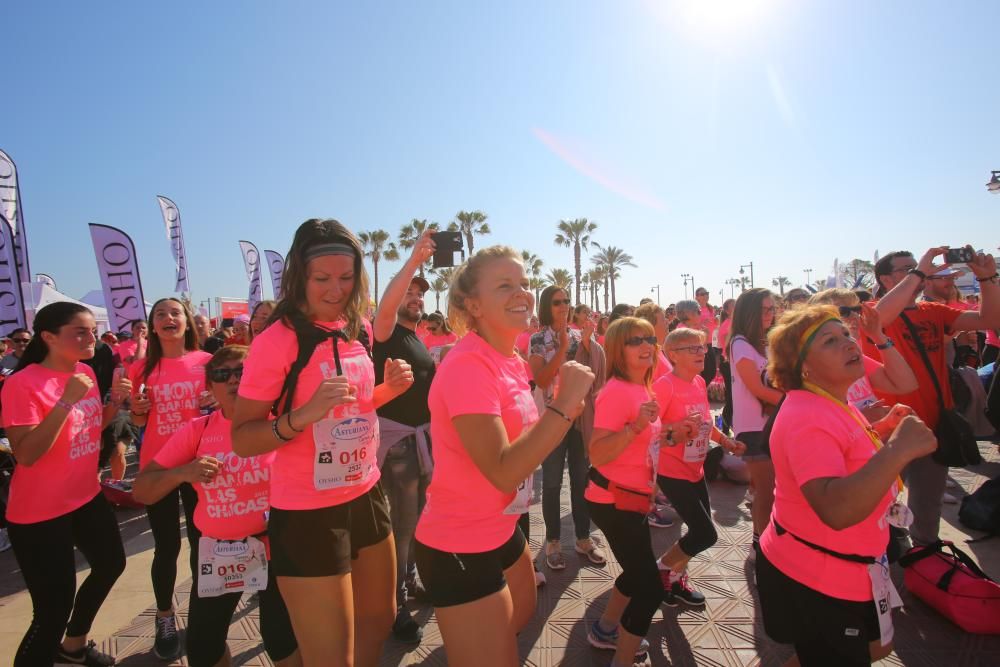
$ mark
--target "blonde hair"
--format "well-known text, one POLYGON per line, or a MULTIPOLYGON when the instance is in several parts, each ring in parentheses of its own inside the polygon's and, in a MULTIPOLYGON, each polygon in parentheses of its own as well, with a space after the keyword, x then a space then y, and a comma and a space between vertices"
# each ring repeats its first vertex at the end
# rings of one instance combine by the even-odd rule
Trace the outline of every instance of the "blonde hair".
POLYGON ((465 304, 466 299, 474 297, 478 294, 479 280, 483 267, 494 260, 503 259, 512 259, 523 264, 521 253, 508 246, 494 245, 480 250, 455 269, 449 288, 448 297, 448 325, 460 337, 475 329, 475 321, 465 304))
POLYGON ((777 389, 785 392, 801 388, 803 383, 800 360, 802 348, 805 343, 802 338, 809 328, 827 319, 836 318, 839 322, 839 313, 836 307, 829 305, 805 305, 799 308, 787 311, 770 331, 768 335, 768 359, 767 372, 771 381, 777 389))
MULTIPOLYGON (((605 351, 609 376, 631 382, 628 374, 625 353, 625 341, 637 330, 644 336, 655 336, 655 329, 647 320, 635 317, 623 317, 614 321, 608 328, 605 335, 605 351)), ((644 374, 643 383, 647 389, 651 387, 654 367, 650 366, 644 374)), ((654 355, 659 349, 659 345, 654 345, 654 355)))
POLYGON ((808 305, 831 305, 838 306, 842 305, 849 306, 854 306, 860 304, 860 299, 854 291, 844 288, 830 288, 817 293, 811 296, 808 301, 808 305))
POLYGON ((657 304, 650 302, 640 305, 634 312, 634 316, 646 320, 655 327, 657 322, 657 316, 660 314, 664 314, 664 310, 657 304))
POLYGON ((665 340, 665 353, 672 363, 673 361, 670 354, 672 346, 682 343, 696 341, 700 344, 704 344, 706 337, 704 331, 684 327, 678 328, 668 334, 665 340))

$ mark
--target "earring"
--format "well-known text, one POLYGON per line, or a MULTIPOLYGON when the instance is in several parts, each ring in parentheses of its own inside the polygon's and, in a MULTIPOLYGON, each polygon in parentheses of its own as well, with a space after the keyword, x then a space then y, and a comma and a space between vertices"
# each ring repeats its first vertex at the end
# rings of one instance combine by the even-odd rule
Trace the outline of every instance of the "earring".
POLYGON ((808 380, 809 376, 809 372, 808 370, 804 370, 802 374, 803 379, 804 379, 808 380))

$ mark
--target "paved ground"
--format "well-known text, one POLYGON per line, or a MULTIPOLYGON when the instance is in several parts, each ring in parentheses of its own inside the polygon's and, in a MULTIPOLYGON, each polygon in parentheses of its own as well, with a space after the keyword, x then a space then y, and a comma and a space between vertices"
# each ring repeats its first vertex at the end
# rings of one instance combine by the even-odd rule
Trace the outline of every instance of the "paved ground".
MULTIPOLYGON (((650 631, 652 665, 780 665, 791 652, 767 639, 757 621, 759 614, 746 560, 750 538, 749 514, 743 502, 744 487, 718 481, 711 485, 713 508, 720 539, 717 545, 691 562, 692 582, 708 597, 705 609, 696 611, 661 608, 650 631)), ((519 640, 525 665, 607 665, 611 653, 593 650, 586 642, 586 627, 600 615, 619 567, 613 560, 603 569, 586 566, 572 554, 569 567, 561 573, 546 572, 549 583, 540 591, 535 618, 519 640)), ((148 573, 152 543, 143 514, 134 511, 119 513, 130 564, 99 617, 92 636, 124 666, 164 665, 152 656, 152 596, 148 573)), ((896 617, 896 652, 880 665, 950 665, 966 667, 1000 665, 1000 637, 966 635, 907 593, 901 583, 901 571, 894 572, 906 606, 896 617)), ((8 664, 30 616, 30 605, 11 553, 0 554, 0 664, 8 664)), ((431 609, 417 606, 416 617, 426 625, 423 644, 412 649, 387 641, 383 665, 443 665, 447 663, 431 609)), ((271 665, 260 645, 257 608, 245 597, 229 630, 230 647, 236 665, 271 665)), ((1000 579, 1000 539, 965 545, 966 534, 956 518, 957 505, 945 505, 942 533, 969 553, 995 578, 1000 579)), ((996 445, 984 442, 980 444, 987 462, 973 470, 953 469, 952 478, 961 487, 951 492, 959 496, 978 487, 985 477, 1000 475, 1000 456, 996 445)), ((681 533, 680 526, 654 531, 654 546, 665 550, 681 533)), ((532 507, 532 549, 537 553, 544 530, 538 503, 532 507)), ((182 628, 185 624, 189 582, 180 583, 175 598, 182 628)), ((565 542, 571 549, 568 491, 564 488, 563 505, 565 542)), ((180 572, 184 572, 187 553, 181 553, 180 572)), ((80 561, 81 579, 86 566, 80 561)))

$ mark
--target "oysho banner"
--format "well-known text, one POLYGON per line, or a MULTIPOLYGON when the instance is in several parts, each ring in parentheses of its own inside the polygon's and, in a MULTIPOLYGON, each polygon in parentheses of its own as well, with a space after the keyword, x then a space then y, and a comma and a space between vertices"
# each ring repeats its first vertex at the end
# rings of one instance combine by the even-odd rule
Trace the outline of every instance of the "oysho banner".
POLYGON ((16 165, 12 159, 4 151, 0 149, 0 213, 8 222, 11 227, 13 239, 13 246, 18 277, 21 283, 29 283, 31 279, 28 260, 27 244, 16 165))
POLYGON ((243 257, 246 271, 249 282, 248 304, 251 314, 262 298, 260 256, 256 247, 252 242, 240 240, 239 244, 243 257))
POLYGON ((280 300, 282 295, 282 278, 284 266, 284 259, 278 252, 271 250, 264 250, 265 256, 270 272, 274 298, 276 300, 280 300))
POLYGON ((176 269, 175 292, 186 293, 190 292, 186 262, 186 255, 179 212, 177 207, 172 200, 163 196, 156 196, 161 210, 176 269))
POLYGON ((13 231, 10 224, 4 216, 0 213, 0 337, 6 337, 16 328, 26 328, 26 320, 21 285, 17 271, 14 249, 13 231))
POLYGON ((133 242, 127 234, 117 228, 93 223, 89 225, 111 330, 116 331, 126 330, 132 320, 147 318, 139 273, 138 262, 133 242))

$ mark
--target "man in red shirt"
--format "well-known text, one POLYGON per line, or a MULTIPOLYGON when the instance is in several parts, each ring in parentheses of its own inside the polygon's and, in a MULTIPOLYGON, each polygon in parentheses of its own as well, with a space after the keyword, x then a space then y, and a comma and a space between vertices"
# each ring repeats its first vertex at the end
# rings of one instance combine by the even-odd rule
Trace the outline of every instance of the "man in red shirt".
MULTIPOLYGON (((947 246, 929 249, 918 263, 909 251, 890 253, 879 260, 875 267, 877 307, 886 335, 907 361, 917 377, 920 385, 917 391, 904 395, 878 395, 889 404, 900 403, 910 406, 931 430, 937 426, 940 414, 934 383, 906 324, 900 315, 905 313, 920 337, 942 392, 945 407, 953 407, 946 356, 946 341, 957 331, 985 329, 1000 327, 1000 287, 998 283, 996 262, 992 255, 979 253, 967 264, 982 288, 981 309, 964 311, 940 303, 915 300, 924 288, 928 277, 948 269, 948 265, 934 266, 934 259, 947 251, 947 246)), ((941 511, 941 505, 948 469, 933 460, 930 455, 910 462, 905 474, 908 491, 908 505, 915 518, 909 532, 915 543, 926 544, 937 540, 941 511)), ((862 343, 866 354, 876 359, 881 358, 875 345, 865 339, 862 343)))

